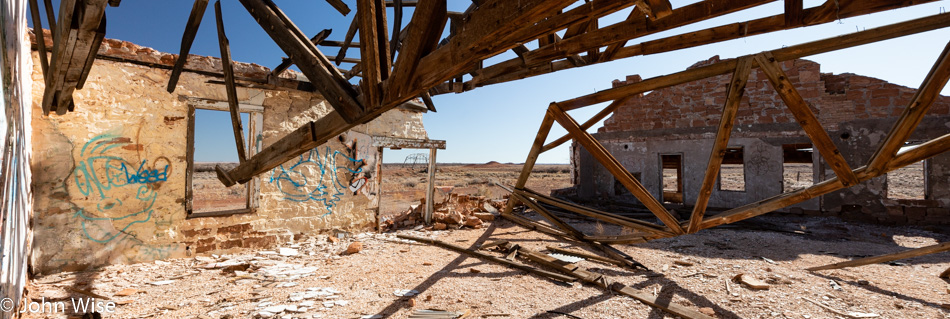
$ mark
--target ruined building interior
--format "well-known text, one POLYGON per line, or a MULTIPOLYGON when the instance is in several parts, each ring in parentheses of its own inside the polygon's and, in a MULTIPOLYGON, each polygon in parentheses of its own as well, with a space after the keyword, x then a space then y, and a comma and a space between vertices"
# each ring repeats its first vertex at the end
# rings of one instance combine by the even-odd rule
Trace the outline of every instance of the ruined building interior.
MULTIPOLYGON (((521 106, 545 115, 535 136, 510 136, 531 143, 526 155, 523 164, 437 165, 437 153, 453 143, 428 134, 422 116, 435 112, 439 96, 625 59, 693 48, 917 6, 942 4, 931 0, 701 0, 472 0, 461 13, 445 0, 325 0, 314 4, 351 20, 346 32, 302 29, 272 0, 239 0, 242 9, 286 55, 274 68, 232 60, 230 41, 244 34, 227 34, 220 1, 194 0, 177 52, 164 52, 109 36, 106 18, 122 0, 5 0, 1 7, 3 84, 0 261, 0 318, 466 318, 676 318, 852 318, 893 317, 950 318, 950 126, 950 98, 940 95, 950 78, 950 42, 916 88, 860 74, 827 72, 809 57, 950 27, 950 15, 939 13, 728 58, 717 55, 678 72, 644 79, 634 70, 622 70, 609 88, 547 105, 521 106), (199 119, 214 113, 228 120, 210 139, 235 147, 235 163, 207 163, 195 160, 208 131, 199 119), (424 170, 383 164, 385 149, 418 149, 427 155, 424 170), (201 24, 215 30, 220 56, 189 55, 201 24), (513 169, 475 182, 439 185, 437 175, 459 170, 468 177, 495 166, 513 169), (392 188, 414 188, 417 180, 425 184, 411 206, 389 215, 392 188), (570 169, 545 171, 539 155, 569 144, 570 169), (703 23, 768 5, 781 7, 780 14, 713 25, 703 23), (539 188, 545 178, 567 173, 570 187, 539 188), (400 186, 386 180, 404 171, 419 175, 400 186), (575 110, 603 108, 581 124, 575 110), (476 194, 460 191, 471 184, 482 185, 476 194), (604 17, 624 17, 609 25, 604 17)), ((929 41, 944 43, 947 33, 931 34, 929 41)))

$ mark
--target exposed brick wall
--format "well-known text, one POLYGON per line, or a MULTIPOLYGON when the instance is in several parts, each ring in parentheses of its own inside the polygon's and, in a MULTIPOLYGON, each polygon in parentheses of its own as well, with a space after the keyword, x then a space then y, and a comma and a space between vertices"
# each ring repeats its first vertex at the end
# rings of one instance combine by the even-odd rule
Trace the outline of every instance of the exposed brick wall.
MULTIPOLYGON (((839 123, 864 119, 878 119, 898 116, 914 95, 915 89, 892 84, 882 80, 848 73, 837 75, 821 72, 819 64, 806 60, 794 60, 781 63, 790 80, 815 113, 826 130, 833 131, 839 129, 839 123)), ((717 126, 726 97, 728 84, 731 78, 729 74, 686 83, 681 85, 656 90, 631 99, 617 110, 615 114, 606 120, 599 132, 625 132, 664 129, 717 126)), ((762 72, 755 68, 750 75, 737 115, 737 125, 784 123, 795 123, 794 118, 762 72)), ((950 98, 941 97, 933 106, 928 115, 950 115, 950 98)), ((613 80, 614 87, 640 81, 638 76, 629 76, 625 81, 613 80)), ((692 66, 696 67, 720 61, 717 56, 692 66)), ((733 136, 750 136, 751 133, 736 131, 733 136)))

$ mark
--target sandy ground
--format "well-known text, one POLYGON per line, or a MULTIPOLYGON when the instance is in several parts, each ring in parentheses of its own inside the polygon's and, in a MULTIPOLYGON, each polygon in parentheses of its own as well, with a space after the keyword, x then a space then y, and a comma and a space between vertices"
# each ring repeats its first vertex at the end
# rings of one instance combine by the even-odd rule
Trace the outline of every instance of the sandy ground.
MULTIPOLYGON (((549 311, 567 313, 580 318, 664 318, 673 317, 627 297, 609 294, 593 286, 562 284, 429 245, 405 242, 389 234, 366 233, 330 243, 324 235, 282 245, 294 250, 246 251, 220 256, 201 256, 142 264, 110 266, 92 271, 59 274, 35 279, 29 289, 32 300, 64 301, 69 309, 69 297, 82 298, 91 293, 119 303, 116 312, 102 315, 107 318, 255 318, 269 307, 297 306, 297 312, 283 312, 274 318, 357 318, 379 314, 380 318, 407 318, 414 309, 470 310, 473 318, 569 318, 549 311), (364 249, 353 255, 339 256, 353 240, 361 242, 364 249), (205 269, 211 263, 243 265, 231 270, 205 269), (396 296, 399 290, 418 290, 416 297, 396 296)), ((822 302, 839 311, 877 314, 882 318, 950 318, 950 283, 936 276, 950 265, 949 254, 937 254, 886 264, 811 273, 802 269, 869 255, 885 254, 949 240, 947 233, 916 227, 888 227, 846 223, 834 218, 772 217, 754 219, 754 225, 782 225, 780 231, 748 230, 737 228, 715 228, 692 235, 618 247, 652 270, 630 270, 583 260, 579 264, 647 293, 659 295, 695 309, 709 306, 717 318, 840 318, 803 298, 822 302), (747 274, 769 283, 769 290, 752 290, 733 282, 725 283, 738 274, 747 274)), ((547 244, 586 250, 583 245, 566 242, 499 220, 486 229, 424 232, 402 230, 398 232, 431 237, 471 249, 491 240, 504 239, 541 251, 547 244)), ((26 314, 25 318, 59 318, 65 315, 26 314)), ((575 221, 577 226, 595 232, 597 225, 575 221)))

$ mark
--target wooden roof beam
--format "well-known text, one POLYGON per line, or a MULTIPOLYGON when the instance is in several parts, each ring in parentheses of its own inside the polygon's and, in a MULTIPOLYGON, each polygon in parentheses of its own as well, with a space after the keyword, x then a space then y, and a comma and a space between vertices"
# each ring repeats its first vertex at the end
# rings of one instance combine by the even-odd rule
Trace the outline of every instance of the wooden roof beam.
POLYGON ((174 92, 181 73, 187 61, 189 53, 208 3, 208 0, 195 0, 193 7, 188 19, 181 42, 180 48, 180 52, 171 73, 166 90, 170 93, 174 92))

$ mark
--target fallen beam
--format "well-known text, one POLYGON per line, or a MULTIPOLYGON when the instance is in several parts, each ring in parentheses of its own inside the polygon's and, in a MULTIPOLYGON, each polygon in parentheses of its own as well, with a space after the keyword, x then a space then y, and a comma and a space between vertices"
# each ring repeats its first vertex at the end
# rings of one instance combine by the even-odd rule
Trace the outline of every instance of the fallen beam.
POLYGON ((233 133, 240 163, 245 163, 247 155, 245 148, 245 144, 237 94, 234 81, 233 66, 232 66, 228 39, 225 33, 220 0, 215 2, 215 10, 216 22, 222 66, 225 77, 225 85, 228 101, 233 133))
POLYGON ((837 269, 851 267, 856 267, 870 264, 874 264, 915 257, 942 252, 950 250, 950 242, 943 243, 905 251, 897 253, 858 259, 849 261, 836 263, 817 267, 807 268, 808 271, 815 271, 837 269))

